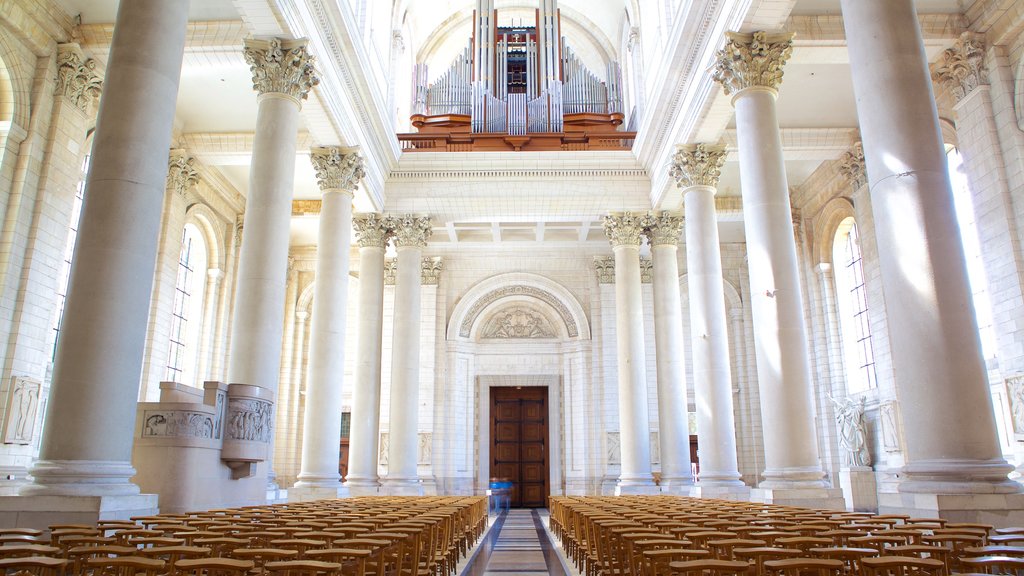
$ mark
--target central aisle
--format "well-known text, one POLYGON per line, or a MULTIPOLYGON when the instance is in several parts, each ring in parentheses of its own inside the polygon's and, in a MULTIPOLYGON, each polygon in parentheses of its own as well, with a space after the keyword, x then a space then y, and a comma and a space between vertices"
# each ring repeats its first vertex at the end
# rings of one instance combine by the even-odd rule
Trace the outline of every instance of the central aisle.
POLYGON ((491 532, 482 544, 478 553, 463 572, 463 576, 513 576, 517 575, 534 576, 545 574, 556 576, 565 576, 565 571, 560 560, 547 535, 539 515, 535 509, 513 509, 497 518, 491 532))

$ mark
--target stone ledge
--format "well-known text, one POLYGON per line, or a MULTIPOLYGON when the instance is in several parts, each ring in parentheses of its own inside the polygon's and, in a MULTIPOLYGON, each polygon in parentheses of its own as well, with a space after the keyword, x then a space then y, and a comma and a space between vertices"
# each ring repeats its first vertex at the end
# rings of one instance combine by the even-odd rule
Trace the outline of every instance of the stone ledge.
POLYGON ((155 493, 119 496, 0 496, 0 527, 24 527, 42 529, 57 523, 78 523, 93 524, 99 520, 118 519, 128 519, 134 516, 152 515, 158 513, 158 497, 155 493))
POLYGON ((774 489, 754 488, 750 494, 750 500, 754 502, 824 509, 829 509, 845 511, 846 506, 841 489, 831 488, 774 489))
POLYGON ((1006 494, 940 494, 918 493, 879 493, 878 497, 880 514, 905 514, 917 517, 939 517, 955 522, 970 522, 991 524, 996 527, 1004 527, 1024 525, 1024 493, 1006 494))

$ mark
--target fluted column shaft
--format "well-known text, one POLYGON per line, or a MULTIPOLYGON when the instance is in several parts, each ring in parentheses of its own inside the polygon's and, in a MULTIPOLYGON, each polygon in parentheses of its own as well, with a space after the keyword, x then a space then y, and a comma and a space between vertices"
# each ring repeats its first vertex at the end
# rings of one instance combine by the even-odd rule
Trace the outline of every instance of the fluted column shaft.
POLYGON ((118 11, 99 111, 87 189, 58 348, 39 461, 32 468, 33 483, 22 488, 24 494, 71 495, 105 495, 138 494, 139 488, 129 480, 136 473, 130 464, 137 399, 164 194, 168 175, 168 158, 188 17, 188 0, 168 0, 164 2, 123 2, 118 11))
POLYGON ((394 324, 392 352, 392 373, 390 397, 388 472, 386 487, 391 494, 423 494, 417 472, 418 446, 419 376, 421 304, 420 294, 422 249, 430 232, 430 219, 407 216, 393 219, 390 228, 394 229, 397 254, 397 264, 395 284, 394 324))
POLYGON ((362 159, 356 150, 333 147, 313 149, 311 157, 322 192, 310 343, 310 358, 304 410, 302 459, 296 487, 340 488, 339 461, 339 442, 341 431, 342 391, 344 378, 350 242, 352 229, 352 204, 354 192, 364 174, 362 159))
POLYGON ((776 110, 777 86, 782 76, 781 67, 791 52, 791 35, 769 36, 756 32, 754 36, 733 34, 719 61, 719 78, 728 90, 734 90, 733 104, 735 108, 752 304, 755 350, 765 445, 765 479, 759 487, 773 489, 824 487, 823 472, 820 466, 814 416, 805 322, 789 193, 776 110), (728 65, 724 72, 733 76, 722 79, 724 63, 728 65))
POLYGON ((612 243, 615 263, 616 321, 619 421, 621 464, 619 483, 620 490, 653 485, 650 460, 650 433, 645 358, 645 347, 639 249, 642 226, 641 217, 628 213, 605 216, 605 230, 612 243))
POLYGON ((1021 486, 1006 479, 1012 468, 1002 459, 995 425, 986 369, 982 358, 965 263, 929 71, 917 17, 911 0, 842 0, 842 4, 878 246, 880 274, 885 297, 895 382, 900 401, 906 450, 905 479, 899 486, 900 492, 1017 492, 1021 486))
POLYGON ((359 237, 359 330, 351 422, 348 474, 346 484, 354 496, 361 490, 370 494, 375 493, 379 485, 377 471, 380 412, 385 248, 390 235, 383 218, 376 214, 371 213, 357 217, 355 224, 359 237))
POLYGON ((684 205, 688 289, 690 313, 692 364, 697 410, 697 422, 701 455, 699 484, 703 487, 742 487, 738 466, 727 324, 719 237, 714 198, 721 167, 725 159, 725 148, 702 145, 680 147, 673 160, 673 174, 682 190, 684 205))
POLYGON ((673 491, 681 487, 692 486, 688 417, 688 403, 683 350, 682 312, 677 255, 682 223, 678 216, 664 213, 646 218, 647 234, 651 248, 653 265, 654 315, 655 331, 661 476, 660 485, 663 491, 673 491))

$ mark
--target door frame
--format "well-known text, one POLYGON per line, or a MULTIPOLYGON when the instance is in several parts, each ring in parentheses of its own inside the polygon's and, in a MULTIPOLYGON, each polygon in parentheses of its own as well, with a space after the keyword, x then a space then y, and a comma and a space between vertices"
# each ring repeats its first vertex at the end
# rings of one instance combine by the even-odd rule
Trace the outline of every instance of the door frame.
POLYGON ((477 397, 478 431, 477 442, 478 464, 477 486, 482 493, 489 486, 491 457, 490 452, 491 440, 490 387, 528 386, 548 388, 548 477, 548 495, 561 495, 563 491, 562 472, 562 454, 561 441, 563 434, 561 418, 562 390, 562 377, 559 373, 546 375, 523 375, 519 376, 497 375, 476 375, 478 393, 477 397))

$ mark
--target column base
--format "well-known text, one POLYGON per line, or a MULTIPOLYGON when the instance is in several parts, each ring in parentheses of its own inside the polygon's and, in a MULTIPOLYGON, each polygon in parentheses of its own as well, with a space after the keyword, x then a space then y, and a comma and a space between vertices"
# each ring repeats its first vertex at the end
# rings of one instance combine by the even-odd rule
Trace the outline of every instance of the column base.
POLYGON ((1024 487, 1008 478, 1008 474, 1015 469, 1001 458, 992 460, 957 460, 953 459, 933 460, 920 460, 905 464, 900 471, 903 478, 898 487, 899 493, 948 494, 1009 494, 1020 493, 1024 487))
POLYGON ((666 477, 662 476, 658 485, 661 493, 682 496, 690 496, 695 486, 691 477, 666 477))
POLYGON ((786 489, 757 487, 750 491, 750 501, 754 502, 811 508, 839 510, 845 510, 846 506, 843 497, 842 490, 831 488, 806 488, 786 489))
POLYGON ((419 478, 393 478, 389 477, 382 480, 380 491, 380 495, 397 496, 425 496, 424 488, 419 478))
POLYGON ((288 490, 287 499, 288 503, 330 499, 347 498, 351 496, 348 487, 340 483, 336 483, 332 486, 305 484, 299 483, 288 490))
POLYGON ((700 498, 713 499, 719 499, 737 501, 751 501, 751 488, 739 482, 737 485, 703 485, 699 484, 693 488, 692 496, 700 498))
POLYGON ((46 530, 50 524, 94 524, 99 520, 127 520, 134 516, 144 516, 158 514, 158 496, 154 494, 136 494, 125 496, 0 496, 0 527, 20 527, 46 530))
POLYGON ((997 527, 1024 526, 1024 494, 941 494, 905 493, 878 493, 879 514, 905 514, 914 517, 940 517, 952 522, 986 523, 997 527))
POLYGON ((379 495, 381 486, 379 482, 376 478, 354 478, 348 477, 343 485, 348 489, 350 497, 373 496, 379 495))
POLYGON ((647 475, 645 476, 638 476, 630 477, 620 476, 615 486, 614 495, 653 495, 661 493, 660 487, 654 483, 653 476, 647 475))
POLYGON ((127 461, 53 460, 38 460, 29 471, 33 478, 33 482, 25 485, 18 491, 20 496, 71 496, 88 497, 135 496, 141 493, 140 487, 129 480, 136 475, 136 469, 127 461))
POLYGON ((859 512, 875 512, 878 508, 878 496, 876 479, 874 470, 870 467, 851 467, 840 469, 839 476, 840 486, 842 490, 847 510, 859 512))

